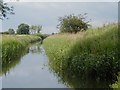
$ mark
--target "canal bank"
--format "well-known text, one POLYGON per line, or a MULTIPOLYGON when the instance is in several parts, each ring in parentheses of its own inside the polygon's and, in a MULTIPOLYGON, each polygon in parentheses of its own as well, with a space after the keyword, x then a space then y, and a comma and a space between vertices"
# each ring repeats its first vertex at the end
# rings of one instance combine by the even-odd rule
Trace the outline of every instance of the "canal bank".
MULTIPOLYGON (((3 75, 2 80, 2 87, 5 88, 66 88, 68 87, 58 81, 58 76, 57 78, 50 69, 49 65, 47 64, 49 63, 48 58, 45 53, 43 46, 42 46, 39 44, 35 44, 29 47, 29 48, 25 50, 26 52, 26 54, 21 57, 18 61, 19 62, 12 62, 15 63, 11 65, 16 65, 11 68, 10 69, 8 72, 3 75)), ((7 66, 6 67, 7 69, 7 66)))

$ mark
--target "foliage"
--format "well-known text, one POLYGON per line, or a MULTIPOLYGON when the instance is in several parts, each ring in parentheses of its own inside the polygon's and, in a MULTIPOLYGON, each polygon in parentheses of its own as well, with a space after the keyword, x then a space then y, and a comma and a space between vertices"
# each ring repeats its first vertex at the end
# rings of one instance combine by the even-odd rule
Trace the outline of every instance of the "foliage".
MULTIPOLYGON (((97 29, 93 30, 89 30, 85 32, 80 32, 77 34, 60 34, 51 36, 46 39, 45 38, 44 44, 43 42, 47 54, 50 60, 50 65, 55 72, 56 72, 58 76, 60 76, 63 81, 67 80, 68 81, 67 84, 73 85, 71 86, 75 88, 79 87, 81 88, 86 87, 89 88, 92 86, 88 86, 88 83, 90 84, 92 82, 87 82, 91 79, 93 81, 95 81, 94 84, 101 84, 102 82, 106 82, 105 86, 103 86, 108 88, 109 86, 117 81, 118 72, 120 72, 120 60, 118 57, 118 50, 117 50, 119 46, 117 45, 118 41, 118 34, 117 36, 118 29, 117 24, 113 24, 97 29), (74 82, 75 83, 70 84, 69 80, 73 80, 74 82), (74 81, 77 80, 79 81, 79 82, 74 81)), ((98 85, 93 85, 92 89, 94 86, 98 87, 96 86, 98 85)), ((100 89, 102 86, 101 87, 98 86, 100 89)))
POLYGON ((112 90, 116 90, 116 88, 120 88, 120 74, 119 72, 118 80, 119 81, 114 84, 113 83, 111 87, 115 88, 112 90))
POLYGON ((15 34, 15 33, 14 29, 9 28, 11 29, 8 30, 9 34, 15 34))
POLYGON ((7 16, 7 14, 14 14, 13 9, 12 5, 11 7, 8 7, 7 3, 3 3, 3 0, 0 0, 0 19, 6 18, 7 16))
MULTIPOLYGON (((15 55, 14 59, 10 59, 5 61, 7 62, 2 62, 2 72, 0 76, 5 75, 8 73, 9 73, 10 70, 20 63, 20 61, 21 57, 22 57, 28 53, 29 51, 29 49, 27 48, 23 49, 25 50, 20 50, 18 51, 17 49, 17 53, 15 55)), ((11 58, 13 57, 8 57, 11 58)))
POLYGON ((41 33, 40 32, 42 28, 41 24, 40 26, 39 24, 37 27, 37 33, 41 33))
POLYGON ((0 34, 15 34, 15 33, 14 29, 10 29, 12 28, 8 29, 8 31, 2 32, 0 32, 0 34))
POLYGON ((59 20, 60 24, 58 25, 58 29, 59 28, 61 32, 68 32, 73 33, 71 32, 77 33, 78 31, 87 30, 89 25, 89 23, 88 25, 89 21, 86 21, 86 16, 85 18, 86 13, 83 15, 79 14, 81 15, 75 16, 74 14, 72 15, 68 15, 67 17, 67 15, 63 17, 60 17, 59 20))
POLYGON ((17 30, 17 34, 29 34, 29 25, 23 23, 19 25, 17 30))
POLYGON ((38 33, 34 35, 41 37, 42 41, 43 40, 49 36, 48 34, 42 34, 38 33))
POLYGON ((31 34, 33 34, 40 33, 40 32, 42 28, 42 26, 40 25, 36 26, 38 25, 32 25, 30 28, 31 34))
POLYGON ((0 32, 0 34, 9 34, 9 32, 7 31, 3 32, 0 32))
POLYGON ((26 35, 2 35, 2 44, 1 42, 2 46, 2 63, 6 63, 6 62, 10 61, 16 57, 20 55, 18 55, 19 53, 19 51, 25 49, 29 43, 34 43, 32 42, 40 41, 40 38, 38 36, 26 35))

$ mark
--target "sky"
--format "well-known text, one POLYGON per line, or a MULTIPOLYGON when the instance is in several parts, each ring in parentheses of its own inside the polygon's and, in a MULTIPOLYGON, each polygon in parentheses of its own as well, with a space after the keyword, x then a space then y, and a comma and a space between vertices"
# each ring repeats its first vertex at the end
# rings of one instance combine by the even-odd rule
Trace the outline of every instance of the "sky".
MULTIPOLYGON (((14 2, 14 0, 11 0, 11 2, 7 2, 9 6, 13 6, 14 8, 15 15, 8 15, 9 19, 4 19, 2 22, 2 31, 6 31, 10 28, 12 28, 16 30, 18 25, 22 23, 25 23, 31 25, 42 25, 43 27, 42 31, 40 32, 50 34, 54 32, 55 33, 59 31, 56 27, 59 23, 58 18, 60 17, 64 17, 62 16, 72 14, 74 13, 76 15, 81 14, 88 13, 87 18, 85 19, 90 20, 91 18, 91 20, 90 24, 94 27, 101 26, 106 23, 117 22, 118 20, 118 5, 117 0, 114 0, 115 1, 113 2, 109 2, 113 0, 101 0, 101 2, 100 2, 97 0, 94 3, 94 0, 87 2, 89 0, 86 0, 83 2, 80 0, 82 2, 77 2, 78 0, 76 0, 73 2, 70 1, 72 0, 69 0, 70 2, 64 2, 63 0, 60 2, 48 2, 48 0, 44 0, 42 3, 43 0, 41 0, 41 2, 38 1, 40 0, 34 0, 34 3, 33 0, 22 0, 18 2, 14 2)), ((52 0, 50 1, 54 1, 56 0, 52 0)), ((61 0, 57 0, 55 1, 59 1, 61 0)), ((4 0, 6 1, 8 0, 4 0)))
MULTIPOLYGON (((105 23, 114 22, 118 21, 118 3, 116 3, 120 0, 19 0, 19 2, 17 2, 14 0, 4 0, 5 3, 6 1, 9 5, 10 6, 14 6, 14 9, 15 15, 8 15, 9 19, 4 19, 2 22, 0 19, 0 31, 5 31, 9 29, 9 28, 13 28, 16 30, 18 25, 21 23, 25 23, 31 25, 42 25, 43 27, 42 33, 47 33, 58 32, 58 29, 57 31, 56 26, 58 23, 58 17, 71 14, 74 13, 77 15, 77 14, 81 14, 88 13, 88 20, 90 19, 92 20, 90 24, 92 24, 93 27, 98 26, 100 26, 105 23)), ((1 89, 1 85, 0 83, 0 87, 1 89)), ((1 79, 0 82, 1 84, 1 79)))

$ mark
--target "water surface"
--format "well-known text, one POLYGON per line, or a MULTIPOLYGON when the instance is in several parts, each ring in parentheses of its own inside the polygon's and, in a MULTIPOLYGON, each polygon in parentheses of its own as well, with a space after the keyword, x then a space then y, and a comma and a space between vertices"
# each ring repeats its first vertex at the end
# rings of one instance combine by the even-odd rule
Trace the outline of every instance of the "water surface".
POLYGON ((67 86, 61 83, 58 79, 49 68, 48 63, 48 58, 45 53, 43 46, 39 45, 34 45, 30 46, 27 50, 22 50, 26 52, 27 53, 23 55, 19 60, 15 60, 16 62, 5 65, 6 67, 3 68, 3 73, 4 71, 2 78, 2 88, 66 88, 67 86))
MULTIPOLYGON (((66 88, 70 87, 78 89, 76 88, 105 88, 107 89, 105 90, 109 90, 110 86, 110 81, 108 82, 98 80, 100 79, 95 79, 95 77, 91 78, 85 78, 88 76, 80 77, 76 72, 72 74, 70 74, 70 72, 66 70, 63 70, 66 72, 62 73, 58 70, 56 74, 55 71, 53 67, 57 67, 56 65, 54 66, 55 63, 48 59, 47 55, 46 54, 43 46, 39 44, 35 44, 31 46, 30 46, 24 50, 20 50, 21 54, 14 59, 7 62, 3 63, 2 67, 2 88, 66 88)), ((61 70, 61 66, 59 69, 61 70)))

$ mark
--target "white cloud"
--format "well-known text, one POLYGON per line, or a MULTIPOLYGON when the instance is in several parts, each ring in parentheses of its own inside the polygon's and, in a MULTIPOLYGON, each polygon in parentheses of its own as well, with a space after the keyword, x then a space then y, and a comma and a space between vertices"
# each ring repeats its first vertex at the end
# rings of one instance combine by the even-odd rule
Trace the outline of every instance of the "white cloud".
POLYGON ((117 14, 118 16, 118 8, 117 3, 109 2, 102 3, 90 2, 75 3, 67 2, 65 3, 61 2, 63 3, 47 2, 48 3, 42 2, 26 2, 22 3, 9 3, 10 6, 14 6, 15 10, 15 15, 11 16, 10 17, 9 15, 10 19, 6 20, 3 21, 3 29, 6 30, 9 28, 14 28, 16 29, 19 24, 22 23, 26 23, 32 25, 43 25, 43 33, 48 33, 57 32, 56 26, 58 23, 58 17, 63 16, 67 14, 68 15, 72 13, 77 14, 75 15, 79 14, 88 13, 88 19, 92 19, 91 25, 92 24, 94 26, 99 26, 106 22, 116 21, 118 19, 117 14))

